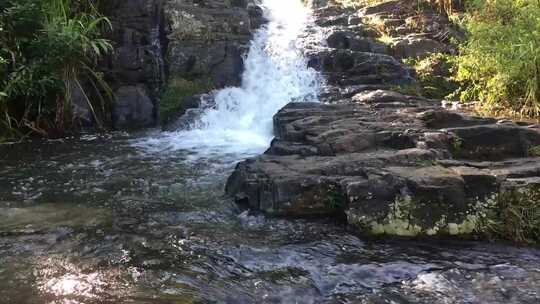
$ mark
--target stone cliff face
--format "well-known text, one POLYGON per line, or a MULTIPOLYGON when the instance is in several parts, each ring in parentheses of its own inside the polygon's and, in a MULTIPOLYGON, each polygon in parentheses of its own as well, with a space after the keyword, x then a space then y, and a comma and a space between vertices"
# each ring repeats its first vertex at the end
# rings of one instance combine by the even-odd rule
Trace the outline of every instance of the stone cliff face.
POLYGON ((239 83, 243 67, 242 56, 251 37, 252 30, 260 26, 261 18, 260 10, 251 1, 243 0, 224 1, 178 0, 113 0, 108 3, 106 12, 113 24, 113 32, 111 38, 115 45, 115 54, 108 59, 105 69, 106 75, 114 90, 115 98, 112 108, 112 120, 115 128, 132 128, 153 126, 157 120, 160 92, 169 78, 200 79, 211 82, 212 86, 218 88, 239 83))
MULTIPOLYGON (((427 29, 423 35, 417 34, 414 43, 380 44, 379 32, 372 23, 377 16, 387 23, 403 25, 402 20, 392 21, 399 4, 407 1, 393 1, 357 9, 348 9, 336 4, 326 5, 326 1, 316 1, 314 12, 316 20, 327 37, 327 46, 315 46, 307 51, 312 66, 319 69, 329 82, 320 99, 323 103, 291 103, 274 116, 275 139, 265 154, 240 163, 228 181, 226 190, 239 204, 268 213, 293 216, 346 214, 348 223, 367 233, 411 236, 468 234, 476 231, 485 217, 509 197, 523 201, 536 198, 540 187, 540 159, 537 151, 540 146, 540 126, 524 123, 477 117, 444 107, 441 101, 406 95, 393 91, 396 85, 414 83, 414 77, 398 58, 423 56, 427 53, 440 51, 442 43, 427 29)), ((404 37, 412 38, 409 27, 401 27, 404 37)))
POLYGON ((216 88, 239 84, 243 66, 242 56, 250 40, 252 31, 256 24, 251 17, 256 12, 256 8, 247 1, 240 0, 232 1, 169 0, 166 4, 165 8, 167 19, 167 36, 169 43, 166 56, 169 70, 171 77, 194 78, 208 78, 216 88))
POLYGON ((112 87, 115 95, 115 99, 112 108, 112 120, 115 128, 127 128, 146 127, 154 124, 157 113, 159 91, 166 80, 166 69, 164 58, 167 45, 165 34, 164 0, 137 0, 133 1, 113 0, 108 3, 106 13, 111 20, 113 27, 112 40, 115 46, 115 53, 109 58, 106 70, 106 76, 112 87))

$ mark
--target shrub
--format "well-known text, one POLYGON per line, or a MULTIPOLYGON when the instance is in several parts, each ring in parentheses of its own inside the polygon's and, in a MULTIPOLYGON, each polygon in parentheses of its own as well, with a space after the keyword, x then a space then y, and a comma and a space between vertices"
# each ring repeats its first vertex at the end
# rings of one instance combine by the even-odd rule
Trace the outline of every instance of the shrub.
POLYGON ((454 60, 456 71, 455 79, 460 82, 461 88, 456 92, 456 96, 462 101, 476 101, 479 110, 497 115, 502 114, 510 114, 522 116, 536 117, 540 116, 540 0, 470 0, 468 8, 468 13, 464 23, 468 34, 468 41, 461 46, 459 55, 454 60))
POLYGON ((110 92, 100 73, 95 69, 98 60, 112 49, 111 43, 101 37, 110 23, 105 17, 101 16, 92 1, 64 0, 9 0, 0 4, 0 122, 3 126, 4 136, 11 136, 19 130, 30 130, 44 135, 50 130, 63 131, 71 122, 71 94, 76 90, 81 92, 93 114, 98 127, 102 125, 98 113, 105 113, 105 101, 110 92), (96 98, 100 103, 91 102, 91 96, 96 98))
POLYGON ((495 200, 495 204, 485 210, 483 216, 480 220, 479 225, 479 231, 492 239, 501 239, 523 244, 540 244, 540 189, 536 186, 529 186, 531 187, 510 191, 505 193, 499 194, 495 200))
POLYGON ((420 88, 418 95, 428 98, 437 99, 443 99, 452 93, 457 89, 457 83, 452 78, 452 67, 450 55, 439 53, 434 53, 422 59, 411 59, 405 60, 405 63, 413 67, 415 71, 418 84, 420 88))

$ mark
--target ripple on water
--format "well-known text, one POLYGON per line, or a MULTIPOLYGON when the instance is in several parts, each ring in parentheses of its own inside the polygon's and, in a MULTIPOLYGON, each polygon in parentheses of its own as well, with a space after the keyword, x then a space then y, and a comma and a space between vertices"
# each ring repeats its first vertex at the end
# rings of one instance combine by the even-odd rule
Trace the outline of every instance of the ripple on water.
POLYGON ((2 175, 0 193, 0 302, 17 303, 311 303, 540 303, 540 250, 532 248, 519 248, 503 245, 462 242, 379 241, 363 240, 332 220, 299 220, 272 218, 247 212, 240 213, 232 203, 222 197, 224 180, 234 164, 216 170, 208 159, 200 163, 184 162, 186 152, 178 151, 156 154, 139 153, 129 137, 121 136, 107 139, 69 140, 49 146, 45 143, 10 149, 0 164, 2 175), (31 194, 38 189, 43 195, 33 199, 11 193, 22 186, 31 194), (68 186, 75 189, 70 192, 62 192, 68 186), (12 160, 5 166, 5 159, 12 160))

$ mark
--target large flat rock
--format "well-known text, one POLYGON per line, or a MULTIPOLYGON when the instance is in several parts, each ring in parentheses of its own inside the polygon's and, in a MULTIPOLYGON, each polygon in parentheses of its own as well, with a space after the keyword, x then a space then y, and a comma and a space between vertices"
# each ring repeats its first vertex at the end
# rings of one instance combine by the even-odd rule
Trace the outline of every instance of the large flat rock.
POLYGON ((226 191, 241 205, 275 215, 298 216, 328 215, 346 213, 349 223, 367 232, 403 235, 471 233, 475 228, 476 212, 480 206, 491 202, 501 193, 538 185, 540 174, 540 158, 529 155, 532 147, 540 145, 540 130, 534 126, 527 126, 470 116, 444 109, 434 102, 387 91, 364 92, 335 104, 309 103, 292 103, 281 110, 274 118, 276 138, 265 154, 239 164, 228 182, 226 191))
POLYGON ((326 77, 327 84, 321 95, 321 103, 291 103, 274 116, 275 139, 265 154, 240 163, 228 181, 226 190, 240 205, 274 215, 303 216, 345 214, 349 224, 367 233, 410 236, 470 234, 477 231, 486 218, 487 211, 493 212, 510 194, 520 200, 534 198, 540 190, 540 130, 538 126, 475 116, 445 109, 440 101, 405 95, 392 90, 398 85, 414 85, 413 73, 397 58, 420 57, 443 48, 442 40, 433 41, 439 28, 447 28, 448 21, 434 11, 424 12, 434 27, 426 28, 423 34, 411 33, 403 27, 409 17, 403 14, 414 6, 414 1, 389 1, 357 10, 344 8, 327 1, 313 1, 315 20, 326 37, 327 44, 308 46, 305 52, 310 65, 326 77), (391 36, 408 37, 415 43, 404 43, 400 56, 392 46, 385 47, 375 39, 381 31, 391 36))

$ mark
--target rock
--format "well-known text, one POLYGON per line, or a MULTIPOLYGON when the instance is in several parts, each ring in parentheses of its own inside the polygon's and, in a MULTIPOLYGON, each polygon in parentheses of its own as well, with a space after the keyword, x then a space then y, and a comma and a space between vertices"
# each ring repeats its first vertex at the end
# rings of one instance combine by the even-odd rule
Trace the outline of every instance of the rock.
POLYGON ((129 128, 147 127, 152 126, 155 122, 155 114, 156 116, 154 105, 147 93, 147 89, 140 85, 138 86, 123 86, 117 89, 115 93, 115 101, 113 105, 112 115, 114 123, 114 127, 118 129, 129 128))
MULTIPOLYGON (((154 110, 159 107, 159 95, 169 77, 208 80, 216 88, 239 84, 243 68, 242 56, 246 50, 253 31, 265 22, 260 8, 251 0, 218 1, 168 0, 141 0, 127 1, 113 0, 105 3, 105 13, 111 20, 113 28, 110 39, 114 42, 115 52, 102 66, 109 82, 114 91, 119 91, 124 98, 127 93, 125 87, 145 87, 144 102, 139 98, 131 103, 126 99, 116 101, 117 108, 113 116, 113 125, 117 128, 132 128, 152 125, 156 120, 156 116, 152 116, 153 121, 148 124, 148 117, 142 117, 132 113, 140 113, 141 102, 146 104, 146 97, 152 102, 154 110)), ((150 107, 146 105, 145 111, 150 107)))
POLYGON ((164 36, 164 13, 162 0, 145 0, 127 1, 113 0, 106 3, 105 13, 111 19, 113 31, 110 36, 115 46, 115 52, 108 60, 107 65, 103 65, 107 79, 114 91, 118 93, 117 99, 114 103, 113 124, 115 128, 127 128, 146 127, 154 124, 156 117, 153 110, 156 106, 159 92, 166 80, 164 56, 167 42, 164 36))
POLYGON ((377 90, 375 91, 366 91, 359 93, 352 97, 352 101, 356 102, 365 103, 376 103, 397 102, 405 102, 407 99, 407 97, 399 93, 393 91, 385 90, 377 90))
POLYGON ((240 163, 227 183, 226 191, 241 205, 272 214, 294 216, 346 214, 348 222, 362 231, 373 234, 385 233, 407 236, 445 234, 464 234, 473 232, 476 226, 475 208, 501 191, 510 191, 520 186, 509 181, 517 179, 527 180, 526 184, 534 183, 532 179, 540 179, 539 159, 513 159, 525 156, 526 147, 538 143, 540 133, 536 130, 523 126, 505 124, 499 125, 488 124, 489 120, 446 111, 437 104, 389 91, 378 90, 360 93, 352 98, 356 103, 325 104, 313 103, 291 103, 284 108, 273 118, 277 137, 265 154, 240 163), (461 153, 470 159, 473 152, 485 156, 484 149, 497 149, 496 161, 483 157, 483 162, 472 160, 452 160, 452 154, 461 153), (397 101, 402 103, 395 107, 377 107, 377 103, 387 103, 397 101), (437 129, 441 125, 469 125, 469 127, 437 129), (463 150, 456 152, 456 138, 463 150), (440 117, 440 123, 433 122, 440 117))
POLYGON ((250 19, 251 30, 252 29, 258 29, 262 26, 268 21, 264 16, 263 11, 261 7, 251 3, 247 5, 248 12, 250 19))
POLYGON ((330 48, 341 49, 349 49, 353 51, 365 52, 382 53, 388 53, 388 48, 384 44, 376 42, 370 38, 363 38, 352 32, 348 31, 332 31, 326 39, 327 43, 330 48))
POLYGON ((497 121, 495 119, 487 118, 483 118, 467 116, 456 112, 452 112, 441 108, 437 109, 433 109, 420 113, 419 114, 418 118, 424 121, 427 128, 437 129, 453 127, 462 127, 495 123, 497 121))
POLYGON ((365 52, 358 52, 350 50, 338 49, 323 49, 308 54, 309 62, 309 66, 323 72, 327 76, 328 80, 331 84, 347 85, 372 84, 391 84, 395 85, 404 84, 409 84, 412 80, 410 76, 409 71, 394 58, 388 55, 365 52))
POLYGON ((412 37, 408 38, 405 38, 395 42, 392 46, 393 53, 395 57, 400 58, 423 58, 428 55, 432 53, 436 53, 445 52, 448 50, 447 46, 439 42, 432 39, 426 38, 421 38, 412 37))
POLYGON ((245 51, 250 40, 252 30, 264 23, 261 10, 248 1, 225 2, 221 1, 207 1, 196 5, 179 0, 167 1, 166 12, 168 23, 166 34, 169 42, 168 47, 167 60, 170 64, 169 68, 170 74, 174 77, 189 78, 209 78, 217 88, 236 85, 240 84, 240 77, 243 70, 243 63, 242 56, 245 51))
POLYGON ((367 7, 361 10, 362 15, 380 14, 385 13, 385 14, 390 13, 399 9, 400 5, 400 1, 387 1, 382 3, 370 6, 367 7))
POLYGON ((191 97, 185 99, 176 113, 176 115, 170 119, 170 121, 163 128, 164 131, 175 131, 188 129, 200 116, 204 111, 207 107, 213 104, 213 96, 209 94, 203 94, 199 95, 195 95, 191 97))
POLYGON ((514 125, 496 124, 490 125, 480 125, 467 127, 453 128, 448 128, 447 131, 452 133, 457 136, 453 150, 454 157, 460 158, 480 160, 499 160, 512 157, 527 157, 529 154, 529 148, 540 145, 540 131, 514 125))

